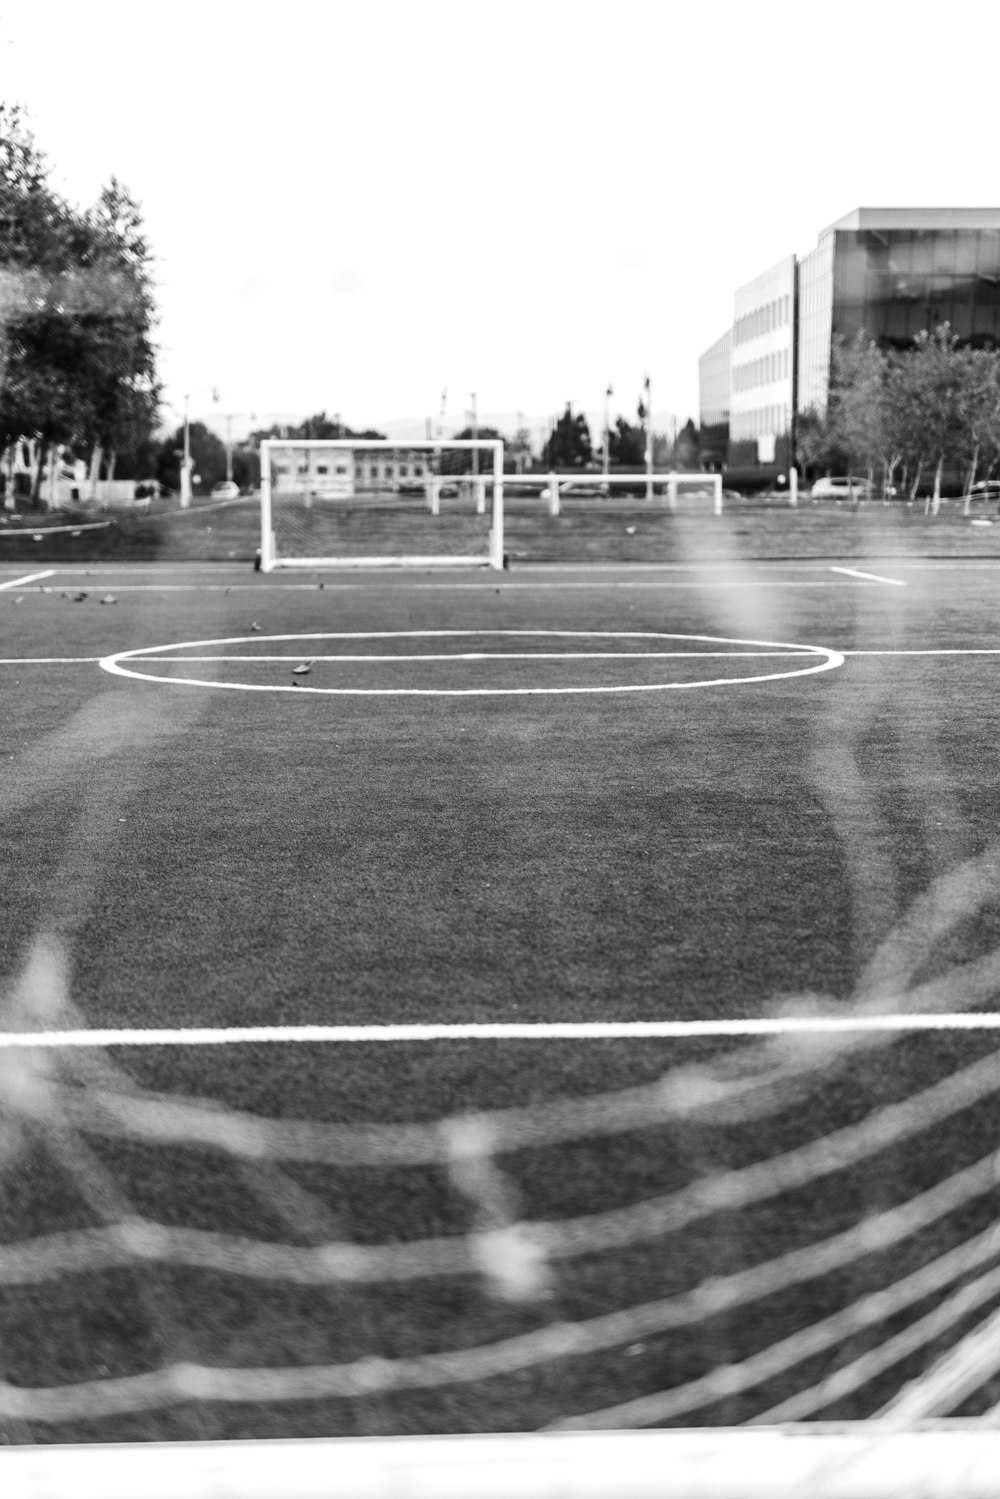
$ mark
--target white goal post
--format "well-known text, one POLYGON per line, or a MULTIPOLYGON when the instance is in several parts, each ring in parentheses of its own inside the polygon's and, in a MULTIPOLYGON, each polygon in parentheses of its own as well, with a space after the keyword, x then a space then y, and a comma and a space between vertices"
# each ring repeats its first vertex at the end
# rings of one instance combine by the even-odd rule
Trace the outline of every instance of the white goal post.
POLYGON ((261 443, 261 524, 260 569, 267 572, 280 567, 485 566, 503 568, 504 462, 501 439, 395 441, 386 439, 288 439, 267 439, 261 443))
POLYGON ((630 496, 653 502, 658 496, 665 498, 670 509, 676 511, 679 497, 683 496, 700 498, 710 501, 713 515, 721 515, 723 510, 722 476, 717 473, 680 473, 676 472, 630 473, 593 473, 576 471, 538 475, 511 475, 509 481, 511 485, 538 485, 551 513, 560 514, 560 501, 566 498, 594 496, 610 499, 616 498, 615 489, 632 491, 630 496))

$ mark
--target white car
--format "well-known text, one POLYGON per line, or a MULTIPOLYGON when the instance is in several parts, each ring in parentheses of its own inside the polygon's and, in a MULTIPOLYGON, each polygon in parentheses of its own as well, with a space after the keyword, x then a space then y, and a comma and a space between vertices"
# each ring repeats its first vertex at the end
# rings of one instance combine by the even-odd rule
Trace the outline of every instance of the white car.
POLYGON ((230 480, 225 481, 221 481, 213 486, 211 493, 211 498, 220 500, 225 499, 234 499, 239 498, 240 492, 238 485, 230 480))
MULTIPOLYGON (((878 497, 879 492, 868 484, 866 480, 860 478, 834 477, 827 476, 816 481, 811 487, 810 494, 811 499, 858 500, 878 497)), ((891 488, 886 492, 891 495, 896 492, 891 488)))

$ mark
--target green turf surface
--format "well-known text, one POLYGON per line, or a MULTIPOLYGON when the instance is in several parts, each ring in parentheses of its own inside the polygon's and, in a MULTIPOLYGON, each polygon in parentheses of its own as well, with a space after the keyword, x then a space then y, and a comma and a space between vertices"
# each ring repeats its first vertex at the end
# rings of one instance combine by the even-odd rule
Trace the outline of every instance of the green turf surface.
MULTIPOLYGON (((512 495, 505 503, 505 550, 514 565, 536 562, 682 562, 734 552, 745 559, 937 555, 975 558, 1000 556, 1000 528, 994 508, 979 506, 967 517, 962 500, 944 500, 937 516, 925 514, 924 502, 863 502, 856 511, 845 504, 803 501, 796 510, 771 497, 727 502, 723 517, 713 517, 708 500, 681 496, 675 513, 662 501, 565 499, 556 518, 541 499, 512 495), (994 522, 988 527, 971 523, 985 518, 994 522)), ((102 512, 70 515, 24 512, 18 525, 0 525, 0 564, 46 561, 250 561, 260 544, 260 501, 248 499, 236 503, 199 501, 183 512, 174 501, 158 502, 148 516, 115 511, 108 530, 72 532, 74 523, 105 518, 102 512), (49 527, 71 527, 49 534, 49 527)), ((484 527, 489 521, 446 499, 436 522, 419 501, 313 510, 308 531, 289 539, 287 550, 301 555, 485 552, 484 527)))
MULTIPOLYGON (((843 652, 994 647, 998 570, 976 562, 895 568, 905 587, 863 581, 821 566, 753 566, 730 544, 730 563, 651 573, 513 570, 503 575, 273 579, 242 569, 93 567, 0 592, 3 653, 2 783, 5 1028, 733 1018, 807 1007, 845 1012, 866 993, 874 1008, 995 1008, 997 794, 995 656, 850 656, 833 672, 767 682, 590 695, 375 697, 223 689, 114 678, 94 663, 112 652, 240 637, 230 654, 288 653, 282 662, 201 663, 199 673, 258 687, 291 686, 291 666, 319 648, 268 636, 381 632, 377 652, 556 650, 569 637, 475 632, 639 632, 645 652, 664 634, 816 645, 843 652), (68 993, 40 960, 47 950, 67 954, 68 993), (30 657, 84 657, 81 663, 30 664, 30 657)), ((860 1048, 725 1039, 246 1046, 0 1054, 4 1083, 2 1239, 28 1256, 0 1262, 5 1380, 56 1395, 0 1403, 8 1441, 529 1429, 709 1381, 633 1424, 723 1424, 752 1420, 888 1344, 938 1307, 940 1323, 895 1362, 817 1397, 805 1415, 835 1419, 872 1414, 1000 1301, 947 1304, 994 1260, 932 1266, 988 1229, 998 1209, 992 1169, 949 1199, 944 1186, 989 1153, 1000 1115, 992 1083, 949 1101, 927 1091, 994 1055, 991 1032, 883 1038, 860 1048), (429 1126, 481 1110, 505 1112, 470 1178, 449 1152, 448 1133, 406 1131, 402 1160, 337 1133, 338 1125, 429 1126), (302 1268, 309 1245, 338 1243, 376 1250, 442 1240, 444 1258, 425 1274, 371 1268, 356 1282, 302 1268), (131 1251, 102 1267, 79 1240, 55 1255, 53 1237, 135 1217, 173 1229, 155 1252, 131 1251), (537 1259, 508 1244, 493 1269, 469 1250, 471 1230, 539 1223, 537 1259), (222 1372, 202 1399, 142 1382, 150 1372, 186 1362, 222 1372), (634 1090, 665 1077, 665 1113, 615 1125, 634 1090), (602 1122, 560 1126, 558 1099, 609 1097, 602 1122), (261 1119, 329 1126, 303 1140, 252 1133, 261 1119), (782 1183, 760 1164, 812 1148, 811 1164, 782 1183), (767 1349, 798 1336, 794 1354, 752 1371, 767 1349), (927 1100, 891 1127, 887 1109, 923 1093, 927 1100), (730 1364, 746 1371, 730 1386, 711 1372, 730 1364), (927 1265, 927 1283, 891 1292, 927 1265), (861 1298, 887 1294, 880 1318, 861 1298)), ((695 679, 705 661, 499 661, 315 664, 309 686, 606 687, 695 679)), ((712 664, 711 676, 744 673, 740 659, 712 664)), ((968 1409, 991 1403, 990 1381, 980 1381, 968 1409)), ((322 648, 365 655, 371 640, 322 648)))

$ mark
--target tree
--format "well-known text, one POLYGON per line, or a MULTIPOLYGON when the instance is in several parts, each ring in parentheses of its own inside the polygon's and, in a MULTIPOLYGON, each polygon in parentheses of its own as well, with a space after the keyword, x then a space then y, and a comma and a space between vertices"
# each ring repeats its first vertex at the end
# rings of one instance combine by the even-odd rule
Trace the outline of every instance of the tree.
MULTIPOLYGON (((199 477, 201 488, 208 488, 226 478, 226 449, 223 441, 202 422, 193 422, 188 426, 188 438, 193 470, 199 477)), ((180 426, 160 444, 156 477, 165 487, 177 491, 180 486, 180 468, 184 442, 184 427, 180 426)))
POLYGON ((521 474, 531 467, 532 459, 531 435, 529 429, 525 427, 519 427, 505 450, 506 456, 510 458, 514 471, 521 474))
POLYGON ((589 427, 584 414, 572 414, 571 405, 567 404, 565 411, 556 423, 543 448, 542 461, 548 469, 558 471, 586 466, 593 461, 593 451, 589 427))
POLYGON ((92 209, 82 213, 70 207, 49 187, 47 166, 18 107, 0 106, 0 267, 6 292, 0 336, 0 447, 22 438, 31 442, 36 455, 33 497, 37 503, 46 456, 55 445, 82 447, 97 453, 142 443, 154 429, 159 396, 152 331, 155 315, 150 256, 142 231, 140 208, 113 177, 92 209))
MULTIPOLYGON (((439 459, 439 470, 441 474, 456 475, 476 472, 481 474, 492 471, 492 455, 485 450, 479 450, 473 459, 474 450, 443 450, 439 459)), ((503 440, 502 435, 498 430, 490 427, 479 427, 474 430, 470 427, 466 427, 456 434, 455 440, 468 441, 475 439, 484 440, 503 440)))
POLYGON ((356 439, 360 441, 385 440, 385 434, 372 429, 356 431, 336 417, 331 420, 324 411, 306 418, 298 425, 274 424, 268 428, 255 430, 251 433, 249 441, 258 446, 262 440, 274 439, 286 441, 305 440, 343 440, 356 439))
POLYGON ((611 465, 627 468, 643 466, 645 461, 645 433, 642 425, 632 426, 623 417, 618 416, 613 427, 609 430, 608 437, 609 460, 611 465))
POLYGON ((112 177, 101 193, 97 204, 84 216, 88 243, 81 243, 81 257, 103 292, 89 320, 88 418, 86 434, 96 451, 91 470, 95 477, 102 451, 108 454, 108 476, 113 476, 117 451, 136 448, 149 439, 156 425, 161 389, 156 374, 156 353, 152 339, 156 315, 152 283, 152 263, 139 205, 124 186, 112 177))
POLYGON ((674 450, 674 462, 678 470, 683 473, 697 472, 699 461, 699 441, 698 432, 693 420, 689 418, 677 435, 674 450))
POLYGON ((865 472, 868 482, 873 484, 878 467, 885 487, 890 486, 898 469, 913 499, 927 470, 934 470, 933 492, 927 503, 938 510, 945 470, 962 477, 967 495, 981 463, 991 469, 1000 459, 1000 353, 962 346, 947 324, 919 334, 909 349, 885 352, 861 333, 851 344, 840 342, 833 351, 829 402, 825 412, 811 410, 800 414, 797 424, 798 457, 804 466, 865 472))

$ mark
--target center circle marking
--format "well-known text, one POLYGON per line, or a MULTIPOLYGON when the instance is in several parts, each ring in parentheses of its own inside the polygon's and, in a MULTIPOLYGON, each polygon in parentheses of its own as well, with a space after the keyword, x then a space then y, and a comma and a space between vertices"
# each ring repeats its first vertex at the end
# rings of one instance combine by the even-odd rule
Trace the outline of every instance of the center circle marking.
MULTIPOLYGON (((540 696, 603 695, 732 686, 809 676, 843 666, 844 655, 828 647, 768 641, 650 631, 489 630, 471 629, 262 635, 255 634, 143 647, 110 654, 99 661, 100 668, 114 675, 164 685, 255 692, 294 692, 298 695, 459 697, 466 696, 540 696), (413 687, 329 687, 294 683, 255 683, 160 675, 139 669, 142 664, 171 659, 167 653, 252 644, 296 643, 305 657, 317 642, 478 639, 483 638, 523 639, 682 642, 704 645, 755 648, 806 660, 808 664, 789 670, 771 671, 745 676, 651 683, 586 686, 477 687, 463 688, 413 687)), ((386 662, 385 656, 350 656, 351 663, 386 662)), ((595 659, 594 653, 566 651, 566 660, 595 659)), ((467 654, 444 658, 437 664, 471 659, 467 654)), ((690 660, 706 653, 694 650, 677 653, 690 660)), ((473 657, 479 665, 489 663, 491 652, 473 657)), ((636 650, 630 659, 647 659, 653 653, 636 650)), ((520 653, 515 659, 530 661, 535 652, 520 653)))

